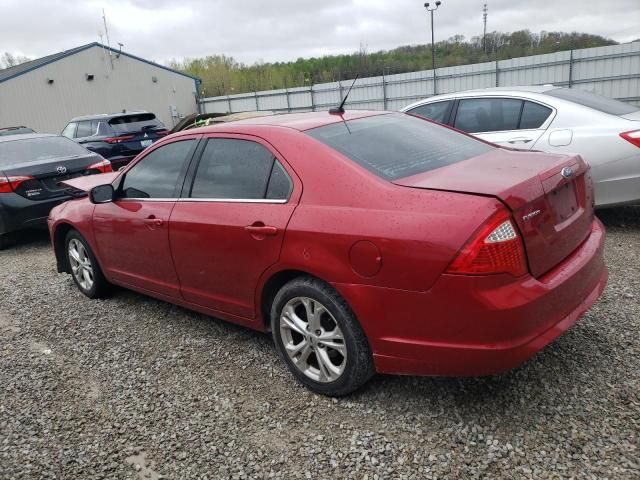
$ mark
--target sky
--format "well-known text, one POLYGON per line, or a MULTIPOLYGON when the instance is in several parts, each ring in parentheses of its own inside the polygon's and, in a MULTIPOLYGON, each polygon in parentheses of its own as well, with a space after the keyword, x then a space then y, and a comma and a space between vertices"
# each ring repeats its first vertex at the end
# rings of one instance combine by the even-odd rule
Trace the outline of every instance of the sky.
MULTIPOLYGON (((295 58, 354 52, 363 44, 371 51, 429 42, 428 16, 420 0, 111 0, 0 0, 0 51, 36 58, 98 40, 103 32, 102 7, 106 11, 111 47, 123 42, 125 51, 161 63, 171 60, 224 54, 246 63, 296 60, 295 58)), ((640 38, 640 0, 444 0, 435 14, 436 41, 458 34, 469 38, 482 34, 482 5, 487 1, 489 12, 487 30, 509 32, 528 28, 532 31, 577 31, 601 35, 623 43, 640 38)))

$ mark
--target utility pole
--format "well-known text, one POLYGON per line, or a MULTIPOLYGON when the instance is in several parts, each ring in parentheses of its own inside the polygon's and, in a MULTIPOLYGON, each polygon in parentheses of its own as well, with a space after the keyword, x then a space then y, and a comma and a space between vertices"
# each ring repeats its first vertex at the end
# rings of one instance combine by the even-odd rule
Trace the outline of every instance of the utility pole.
POLYGON ((104 25, 106 38, 107 40, 107 45, 109 53, 109 58, 112 70, 113 70, 114 67, 113 62, 112 53, 110 45, 110 41, 109 36, 107 24, 105 11, 103 7, 103 15, 102 17, 104 25))
POLYGON ((430 13, 431 21, 431 35, 432 57, 433 85, 433 94, 435 95, 437 94, 436 81, 436 74, 435 53, 434 30, 434 12, 441 5, 441 1, 436 1, 434 6, 430 7, 430 3, 428 2, 424 4, 425 9, 430 13))
POLYGON ((483 7, 483 25, 484 23, 483 32, 483 50, 486 55, 486 28, 488 12, 487 4, 485 3, 483 7))

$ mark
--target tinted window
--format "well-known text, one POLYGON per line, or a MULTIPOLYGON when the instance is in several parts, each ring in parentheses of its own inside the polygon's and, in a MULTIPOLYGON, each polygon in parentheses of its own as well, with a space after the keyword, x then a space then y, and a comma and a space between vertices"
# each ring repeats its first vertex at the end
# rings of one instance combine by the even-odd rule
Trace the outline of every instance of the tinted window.
POLYGON ((280 163, 276 159, 272 169, 266 196, 267 199, 281 200, 288 199, 288 198, 293 186, 291 179, 280 163))
POLYGON ((92 130, 92 121, 81 121, 77 123, 76 139, 77 138, 82 138, 91 136, 94 134, 94 130, 92 130))
POLYGON ((608 114, 617 115, 624 115, 638 111, 638 107, 633 106, 622 102, 592 93, 577 89, 558 88, 544 92, 547 95, 576 103, 608 114))
POLYGON ((401 178, 428 171, 459 162, 490 151, 494 148, 484 143, 441 126, 405 114, 385 114, 337 123, 309 130, 306 133, 338 151, 368 170, 381 177, 390 180, 401 178))
POLYGON ((261 199, 265 198, 267 186, 274 162, 274 156, 266 148, 259 144, 251 141, 231 139, 217 139, 209 139, 202 156, 195 177, 190 197, 197 198, 238 199, 261 199))
POLYGON ((533 102, 525 101, 520 122, 520 129, 537 129, 543 124, 552 112, 553 111, 549 108, 533 102))
POLYGON ((64 129, 61 134, 66 137, 69 138, 74 138, 74 136, 76 128, 76 123, 71 122, 64 129))
POLYGON ((144 113, 140 114, 128 115, 114 118, 109 120, 109 124, 117 134, 120 134, 128 132, 134 132, 151 129, 165 129, 164 125, 160 121, 156 119, 155 115, 151 113, 144 113))
POLYGON ((522 101, 513 99, 489 98, 484 98, 480 99, 468 99, 460 100, 459 103, 454 126, 459 129, 471 133, 516 130, 518 126, 522 101))
POLYGON ((413 109, 409 110, 408 114, 409 113, 433 120, 442 123, 446 123, 447 117, 452 101, 443 101, 419 106, 413 109))
POLYGON ((63 137, 53 136, 49 137, 34 138, 19 140, 15 140, 0 142, 0 166, 4 166, 33 161, 76 156, 90 155, 87 150, 73 141, 63 137))
POLYGON ((183 166, 196 140, 185 140, 171 143, 158 148, 147 155, 143 158, 127 172, 121 187, 123 197, 128 198, 176 198, 176 185, 183 166))

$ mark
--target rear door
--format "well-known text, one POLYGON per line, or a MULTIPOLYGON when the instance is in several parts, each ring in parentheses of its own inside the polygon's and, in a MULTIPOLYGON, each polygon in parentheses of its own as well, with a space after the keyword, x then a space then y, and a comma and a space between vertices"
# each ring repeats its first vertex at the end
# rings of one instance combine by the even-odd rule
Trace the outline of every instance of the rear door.
POLYGON ((480 97, 478 98, 463 98, 458 101, 453 126, 458 129, 477 136, 482 139, 502 146, 524 150, 530 150, 546 129, 548 119, 552 113, 552 109, 539 103, 517 98, 497 97, 480 97))
POLYGON ((188 136, 160 146, 152 150, 126 171, 116 190, 118 197, 115 202, 95 205, 93 225, 97 245, 105 270, 118 282, 170 297, 180 297, 179 285, 169 246, 169 219, 183 182, 188 163, 195 149, 199 136, 188 136))
POLYGON ((286 227, 295 208, 301 191, 301 184, 291 169, 275 150, 267 142, 252 136, 228 135, 209 137, 199 160, 193 166, 182 196, 171 214, 170 227, 170 243, 184 299, 209 308, 246 318, 255 318, 255 292, 258 281, 263 272, 278 261, 286 227))

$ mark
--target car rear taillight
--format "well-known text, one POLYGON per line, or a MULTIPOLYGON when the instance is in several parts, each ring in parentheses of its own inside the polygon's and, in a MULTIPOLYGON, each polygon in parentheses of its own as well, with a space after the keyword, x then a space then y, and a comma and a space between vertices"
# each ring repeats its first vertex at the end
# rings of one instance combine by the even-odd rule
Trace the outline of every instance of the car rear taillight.
POLYGON ((104 138, 105 143, 114 144, 121 143, 129 141, 135 138, 135 136, 133 135, 122 135, 124 136, 104 138))
POLYGON ((470 275, 481 275, 507 273, 519 278, 527 273, 527 267, 522 239, 510 215, 505 208, 501 208, 480 228, 462 249, 447 269, 447 273, 470 275))
POLYGON ((621 137, 631 143, 635 146, 640 148, 640 130, 634 130, 636 131, 632 131, 620 133, 620 137, 621 137))
POLYGON ((7 177, 3 176, 0 176, 0 193, 10 193, 14 191, 18 188, 20 184, 26 181, 34 179, 30 176, 11 176, 7 177))
POLYGON ((113 171, 111 162, 105 159, 101 161, 91 165, 85 169, 85 173, 107 173, 113 171))

